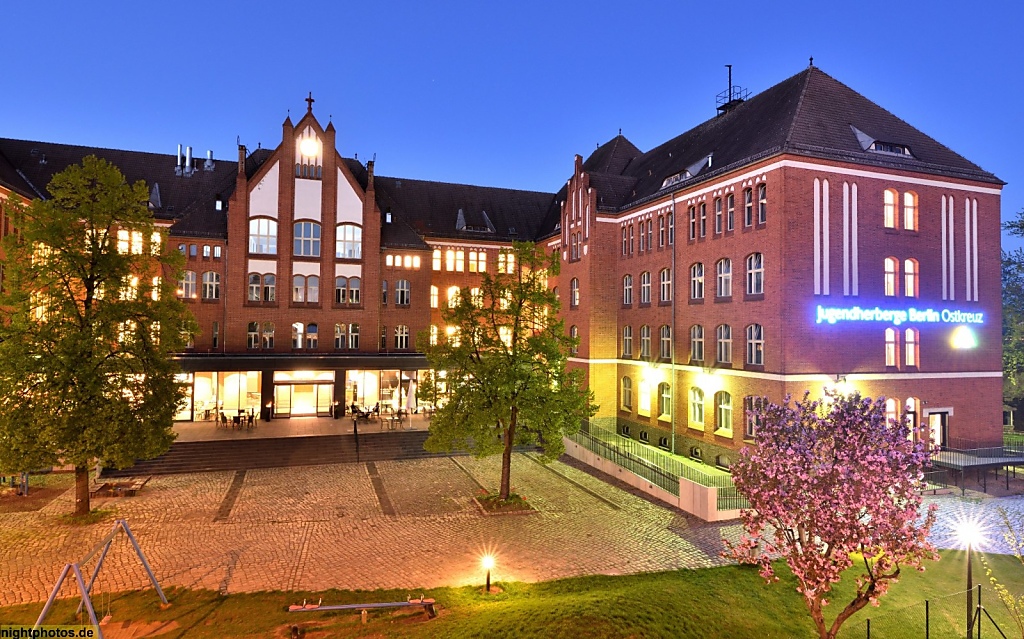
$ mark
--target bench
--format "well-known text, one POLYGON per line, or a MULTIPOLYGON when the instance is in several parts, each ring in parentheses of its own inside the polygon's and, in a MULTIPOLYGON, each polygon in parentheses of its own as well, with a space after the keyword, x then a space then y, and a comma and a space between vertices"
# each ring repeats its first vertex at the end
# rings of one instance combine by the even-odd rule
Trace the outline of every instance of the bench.
POLYGON ((422 607, 430 619, 436 617, 436 612, 434 607, 435 599, 422 597, 418 599, 410 599, 404 602, 393 602, 371 603, 336 605, 326 605, 315 604, 289 605, 287 612, 306 612, 332 610, 361 610, 363 623, 366 623, 366 611, 372 609, 411 607, 422 607))
POLYGON ((134 497, 152 477, 147 476, 143 478, 138 478, 127 484, 120 482, 104 483, 91 493, 95 496, 124 497, 134 497))

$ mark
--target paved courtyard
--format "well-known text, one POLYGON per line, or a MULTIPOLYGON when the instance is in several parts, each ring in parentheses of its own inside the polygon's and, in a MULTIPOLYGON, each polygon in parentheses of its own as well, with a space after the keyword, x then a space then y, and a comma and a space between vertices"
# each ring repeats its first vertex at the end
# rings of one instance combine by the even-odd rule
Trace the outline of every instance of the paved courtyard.
MULTIPOLYGON (((496 553, 495 580, 535 581, 587 574, 617 574, 720 565, 721 537, 738 535, 737 523, 711 524, 659 505, 562 462, 542 466, 529 454, 515 454, 513 467, 514 490, 527 496, 538 512, 530 515, 484 516, 471 500, 483 488, 496 489, 500 460, 462 457, 154 477, 137 497, 95 501, 94 506, 116 509, 117 516, 128 520, 162 585, 212 589, 227 593, 263 590, 373 589, 384 588, 414 589, 481 582, 480 556, 486 552, 496 553)), ((0 605, 45 600, 64 563, 76 561, 110 530, 111 522, 82 526, 66 526, 59 517, 71 510, 72 490, 38 512, 5 514, 0 522, 0 605)), ((992 513, 997 504, 1024 511, 1024 497, 978 500, 946 496, 929 498, 941 504, 935 540, 941 547, 956 547, 951 522, 962 513, 992 513)), ((99 592, 144 587, 148 583, 125 538, 116 541, 97 585, 99 592)), ((985 550, 1006 550, 995 542, 985 550)), ((63 596, 74 594, 68 585, 63 596)))

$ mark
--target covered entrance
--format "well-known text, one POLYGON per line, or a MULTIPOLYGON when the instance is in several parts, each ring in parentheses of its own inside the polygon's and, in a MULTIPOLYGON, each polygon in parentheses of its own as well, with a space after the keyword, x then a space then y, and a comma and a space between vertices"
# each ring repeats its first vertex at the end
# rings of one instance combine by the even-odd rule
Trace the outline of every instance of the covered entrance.
POLYGON ((274 394, 273 417, 312 416, 331 416, 334 403, 334 392, 335 372, 330 370, 298 371, 274 371, 274 394))

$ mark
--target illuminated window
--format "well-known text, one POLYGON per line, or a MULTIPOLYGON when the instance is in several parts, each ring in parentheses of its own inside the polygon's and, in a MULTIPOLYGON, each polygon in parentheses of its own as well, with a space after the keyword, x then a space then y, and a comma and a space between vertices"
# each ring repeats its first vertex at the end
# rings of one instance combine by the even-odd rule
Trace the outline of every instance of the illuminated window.
POLYGON ((120 254, 128 254, 129 250, 129 231, 123 229, 118 231, 117 232, 117 252, 120 254))
POLYGON ((918 198, 916 193, 908 191, 903 194, 903 225, 904 229, 917 231, 918 227, 918 198))
POLYGON ((335 350, 341 350, 345 349, 347 345, 346 326, 345 324, 335 324, 334 331, 334 346, 335 350))
POLYGON ((410 331, 408 325, 398 325, 395 329, 395 348, 400 350, 402 349, 410 349, 410 331))
POLYGON ((633 280, 632 275, 625 275, 623 279, 623 304, 628 306, 632 304, 633 290, 633 280))
POLYGON ((884 190, 883 205, 883 223, 885 228, 896 228, 896 206, 898 195, 896 191, 892 189, 884 190))
POLYGON ((899 422, 898 410, 899 404, 899 400, 894 398, 887 398, 885 404, 885 419, 887 424, 895 423, 899 422))
POLYGON ((746 329, 746 340, 747 344, 746 359, 746 364, 757 365, 764 365, 764 345, 763 328, 761 324, 750 324, 746 329))
POLYGON ((650 359, 651 347, 651 330, 649 325, 643 325, 640 329, 640 358, 645 359, 650 359))
POLYGON ((395 305, 408 306, 411 302, 411 285, 409 280, 402 279, 397 281, 395 285, 395 305))
POLYGON ((633 347, 633 332, 631 326, 624 326, 622 330, 622 357, 632 357, 633 347))
POLYGON ((161 277, 154 277, 151 281, 151 288, 150 293, 152 301, 158 301, 160 298, 161 277))
POLYGON ((437 271, 441 271, 441 253, 440 249, 434 249, 432 255, 432 270, 437 271))
POLYGON ((731 363, 732 359, 732 342, 731 329, 730 325, 724 324, 717 326, 716 331, 717 361, 720 363, 731 363))
POLYGON ((161 252, 162 237, 159 232, 154 232, 151 234, 150 245, 150 250, 152 255, 157 255, 161 252))
POLYGON ((463 272, 464 270, 465 253, 461 250, 457 250, 455 254, 455 270, 458 272, 463 272))
POLYGON ((747 257, 746 262, 747 277, 746 278, 746 293, 749 295, 763 294, 764 275, 763 262, 763 254, 759 253, 753 253, 747 257))
POLYGON ((292 345, 292 349, 300 349, 303 347, 305 330, 304 324, 300 322, 292 323, 291 329, 292 345))
POLYGON ((732 409, 731 394, 724 391, 720 391, 715 394, 716 418, 716 431, 726 431, 731 432, 732 428, 732 409))
POLYGON ((753 194, 752 189, 748 188, 743 191, 744 201, 744 226, 749 227, 753 225, 753 194))
POLYGON ((907 297, 919 297, 919 266, 917 260, 913 259, 906 259, 904 262, 904 295, 907 297))
POLYGON ((450 272, 455 270, 455 250, 447 250, 445 254, 445 270, 450 272))
POLYGON ((886 257, 884 263, 884 292, 885 296, 896 296, 898 293, 897 281, 898 269, 898 260, 893 257, 886 257))
POLYGON ((459 286, 452 286, 447 289, 447 302, 449 308, 453 308, 458 304, 458 300, 460 292, 459 286))
POLYGON ((183 274, 183 279, 178 281, 178 290, 179 296, 188 299, 195 299, 197 296, 197 274, 193 271, 186 270, 183 274))
MULTIPOLYGON (((569 330, 569 336, 574 340, 578 340, 579 335, 579 331, 577 325, 572 325, 569 330)), ((576 341, 571 345, 570 349, 570 353, 574 355, 578 354, 578 341, 576 341)))
POLYGON ((276 275, 272 274, 265 274, 263 277, 263 302, 274 302, 276 299, 276 275))
POLYGON ((633 403, 633 387, 631 378, 627 376, 622 378, 621 405, 625 410, 631 410, 633 403))
POLYGON ((259 322, 249 322, 247 326, 247 348, 252 349, 258 349, 260 345, 260 339, 259 322))
POLYGON ((650 304, 651 300, 651 273, 646 271, 640 274, 640 293, 639 304, 650 304))
POLYGON ((208 259, 210 258, 212 254, 211 247, 208 245, 203 245, 202 254, 202 255, 204 259, 208 259))
POLYGON ((689 420, 691 425, 698 425, 702 426, 704 423, 704 391, 697 387, 691 387, 690 392, 690 418, 689 420))
POLYGON ((431 325, 429 331, 429 344, 432 346, 436 345, 438 341, 438 327, 435 325, 431 325))
POLYGON ((264 218, 257 218, 249 220, 249 252, 255 254, 277 254, 277 229, 278 225, 276 220, 264 218))
POLYGON ((667 325, 663 325, 660 329, 660 359, 670 360, 672 356, 672 348, 671 327, 667 325))
MULTIPOLYGON (((413 260, 412 256, 407 255, 403 257, 402 263, 403 267, 407 269, 412 268, 413 260)), ((418 263, 416 265, 418 268, 418 263)), ((417 260, 418 261, 418 257, 417 260)))
POLYGON ((667 268, 661 270, 659 275, 660 291, 660 302, 669 302, 672 298, 672 289, 671 270, 667 268))
POLYGON ((362 231, 361 227, 353 224, 342 224, 337 226, 336 231, 336 258, 341 259, 361 259, 361 253, 362 231))
POLYGON ((266 350, 272 350, 274 347, 275 325, 271 322, 264 322, 262 330, 262 348, 266 350))
POLYGON ((726 195, 726 212, 725 216, 726 220, 726 231, 734 231, 735 199, 734 194, 730 193, 726 195))
POLYGON ((214 246, 213 249, 213 258, 216 259, 221 259, 222 255, 222 247, 220 246, 214 246))
POLYGON ((690 299, 703 299, 704 295, 704 267, 702 263, 696 263, 691 266, 690 273, 690 282, 691 286, 690 295, 690 299))
POLYGON ((896 329, 892 328, 885 328, 885 365, 888 367, 897 367, 898 340, 898 335, 896 329))
POLYGON ((430 286, 430 308, 439 308, 439 290, 437 286, 430 286))
POLYGON ((758 185, 758 224, 763 224, 766 222, 767 212, 767 189, 766 184, 762 184, 758 185))
POLYGON ((580 299, 580 295, 579 280, 576 278, 572 278, 570 282, 570 307, 575 308, 579 305, 580 299))
POLYGON ((394 266, 394 256, 390 254, 385 256, 385 266, 389 267, 394 266))
POLYGON ((690 356, 692 361, 701 362, 704 360, 704 330, 702 325, 693 325, 690 330, 691 350, 690 356))
POLYGON ((912 328, 907 328, 904 333, 905 343, 905 363, 907 366, 920 367, 919 356, 919 330, 912 328))
POLYGON ((469 268, 470 272, 479 272, 481 273, 486 272, 486 251, 469 251, 469 268))
POLYGON ((732 281, 731 264, 731 260, 727 258, 723 258, 716 263, 716 297, 731 297, 732 291, 731 285, 732 281))
POLYGON ((220 274, 212 271, 203 272, 202 281, 202 298, 209 300, 217 300, 220 296, 220 274))
POLYGON ((660 383, 658 387, 658 395, 659 399, 658 410, 658 417, 671 417, 672 407, 671 386, 667 383, 660 383))
POLYGON ((744 435, 745 439, 755 439, 757 430, 761 424, 761 406, 762 398, 753 396, 748 396, 744 398, 745 427, 744 435))

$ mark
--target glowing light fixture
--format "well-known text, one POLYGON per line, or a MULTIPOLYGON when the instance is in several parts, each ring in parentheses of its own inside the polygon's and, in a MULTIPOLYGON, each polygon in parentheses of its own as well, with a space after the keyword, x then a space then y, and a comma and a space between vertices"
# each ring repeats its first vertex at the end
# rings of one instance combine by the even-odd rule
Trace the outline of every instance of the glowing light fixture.
POLYGON ((309 138, 304 138, 300 143, 300 153, 307 158, 312 158, 319 155, 320 145, 316 138, 311 137, 309 138))
POLYGON ((489 593, 490 592, 491 572, 495 564, 494 555, 488 554, 481 557, 481 565, 486 571, 486 580, 485 591, 489 593))
POLYGON ((955 349, 972 349, 977 347, 978 343, 976 335, 970 327, 966 326, 958 326, 952 333, 950 340, 951 347, 955 349))

